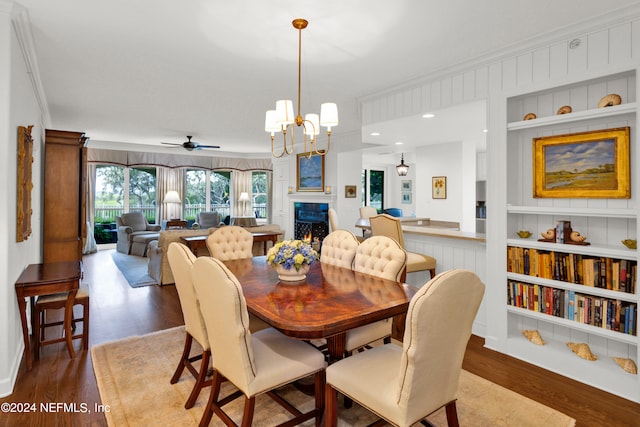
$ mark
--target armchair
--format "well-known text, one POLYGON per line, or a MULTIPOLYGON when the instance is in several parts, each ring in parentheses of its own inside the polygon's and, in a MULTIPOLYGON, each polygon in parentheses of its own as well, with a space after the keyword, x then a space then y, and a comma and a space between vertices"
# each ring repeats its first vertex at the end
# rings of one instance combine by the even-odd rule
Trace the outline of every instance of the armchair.
POLYGON ((196 216, 196 223, 200 226, 198 227, 202 229, 209 228, 217 228, 221 221, 219 214, 216 212, 199 212, 196 216))
POLYGON ((121 216, 116 217, 117 235, 117 239, 116 250, 122 253, 142 256, 146 255, 147 246, 149 242, 153 237, 158 238, 162 226, 148 223, 144 215, 140 212, 125 213, 121 216))

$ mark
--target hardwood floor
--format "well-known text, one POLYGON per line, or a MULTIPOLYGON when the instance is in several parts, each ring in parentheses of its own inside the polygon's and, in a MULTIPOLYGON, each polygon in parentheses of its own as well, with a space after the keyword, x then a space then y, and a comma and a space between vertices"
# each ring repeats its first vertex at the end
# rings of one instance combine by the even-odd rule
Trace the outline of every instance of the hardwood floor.
MULTIPOLYGON (((103 414, 95 410, 95 405, 101 403, 95 380, 91 359, 88 352, 78 351, 75 359, 69 359, 64 343, 43 347, 40 362, 35 362, 32 372, 25 372, 24 360, 19 371, 14 393, 0 401, 36 405, 36 410, 28 413, 1 413, 0 426, 107 426, 103 414), (76 404, 76 413, 62 407, 51 406, 48 413, 40 409, 40 403, 76 404)), ((484 348, 484 339, 473 336, 469 343, 463 367, 467 370, 558 410, 576 419, 578 426, 640 426, 640 405, 484 348)), ((91 309, 90 345, 169 328, 183 324, 181 309, 174 286, 131 288, 113 263, 109 251, 98 252, 84 258, 85 278, 91 289, 91 309)), ((74 341, 76 350, 80 350, 80 341, 74 341)))

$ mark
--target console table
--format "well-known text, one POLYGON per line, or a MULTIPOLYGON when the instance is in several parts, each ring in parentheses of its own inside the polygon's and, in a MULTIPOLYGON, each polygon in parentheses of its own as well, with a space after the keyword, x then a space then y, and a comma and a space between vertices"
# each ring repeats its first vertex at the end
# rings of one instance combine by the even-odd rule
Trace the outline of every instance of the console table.
MULTIPOLYGON (((68 292, 64 316, 64 327, 65 339, 70 357, 74 358, 75 354, 72 343, 71 323, 72 319, 72 310, 75 298, 82 276, 82 261, 62 261, 39 264, 31 264, 24 270, 15 283, 16 296, 19 308, 24 340, 26 364, 27 371, 32 370, 32 360, 28 328, 25 297, 31 297, 32 308, 35 296, 68 292)), ((34 335, 40 331, 33 331, 34 335)))

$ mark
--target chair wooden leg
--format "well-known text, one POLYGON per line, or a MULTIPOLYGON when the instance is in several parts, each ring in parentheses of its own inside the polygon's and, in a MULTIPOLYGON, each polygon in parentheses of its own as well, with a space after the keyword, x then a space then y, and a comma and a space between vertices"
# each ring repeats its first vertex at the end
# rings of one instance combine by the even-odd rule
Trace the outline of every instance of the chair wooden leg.
POLYGON ((185 405, 185 409, 189 409, 193 407, 197 399, 202 388, 210 384, 206 380, 208 370, 208 366, 211 353, 209 349, 203 352, 199 373, 191 393, 185 405))
MULTIPOLYGON (((40 342, 45 340, 44 332, 44 328, 41 327, 41 324, 44 324, 43 315, 43 311, 37 311, 33 317, 35 321, 33 328, 32 334, 34 338, 34 360, 39 360, 40 346, 40 342)), ((38 309, 32 306, 33 311, 38 309)))
POLYGON ((242 421, 241 424, 242 427, 251 427, 254 413, 255 403, 255 396, 250 397, 245 397, 245 402, 242 421))
POLYGON ((201 427, 206 427, 209 425, 215 409, 216 409, 217 401, 223 377, 214 369, 211 391, 200 422, 199 425, 201 427))
POLYGON ((337 391, 329 384, 325 384, 325 410, 324 423, 325 427, 337 427, 337 391))
POLYGON ((436 276, 436 272, 435 268, 429 270, 430 274, 430 278, 432 279, 436 276))
POLYGON ((449 403, 448 403, 445 408, 446 412, 448 427, 459 427, 459 424, 457 414, 456 403, 457 402, 453 401, 449 403))
POLYGON ((316 423, 316 427, 320 427, 322 425, 322 421, 324 413, 325 405, 325 394, 326 374, 324 369, 315 374, 315 388, 314 392, 315 396, 315 404, 316 412, 315 417, 316 423))
POLYGON ((84 350, 88 350, 89 346, 89 323, 90 307, 89 305, 90 303, 88 298, 83 305, 83 339, 82 337, 84 350))
POLYGON ((179 379, 188 361, 189 356, 193 339, 189 333, 186 333, 185 342, 183 352, 178 365, 170 381, 171 384, 175 384, 179 379))

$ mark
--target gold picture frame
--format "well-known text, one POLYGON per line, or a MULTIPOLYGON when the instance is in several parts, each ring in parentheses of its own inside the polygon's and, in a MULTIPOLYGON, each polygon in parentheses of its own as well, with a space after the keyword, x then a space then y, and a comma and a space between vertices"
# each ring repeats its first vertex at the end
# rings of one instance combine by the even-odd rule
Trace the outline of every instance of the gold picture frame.
POLYGON ((17 169, 17 195, 16 242, 26 241, 32 232, 31 224, 32 208, 31 194, 33 189, 32 174, 33 150, 33 140, 31 133, 33 125, 26 126, 18 126, 17 169))
POLYGON ((602 130, 533 138, 533 197, 538 198, 630 198, 630 161, 629 157, 630 143, 629 139, 630 127, 623 127, 602 130))
POLYGON ((357 186, 355 185, 345 185, 345 198, 356 198, 357 192, 357 186))
POLYGON ((432 199, 447 199, 447 191, 446 180, 447 180, 446 176, 433 176, 432 179, 432 199))
POLYGON ((301 153, 297 155, 296 172, 297 170, 296 189, 297 192, 324 192, 324 155, 305 153, 301 153))

